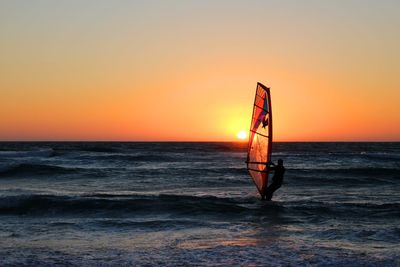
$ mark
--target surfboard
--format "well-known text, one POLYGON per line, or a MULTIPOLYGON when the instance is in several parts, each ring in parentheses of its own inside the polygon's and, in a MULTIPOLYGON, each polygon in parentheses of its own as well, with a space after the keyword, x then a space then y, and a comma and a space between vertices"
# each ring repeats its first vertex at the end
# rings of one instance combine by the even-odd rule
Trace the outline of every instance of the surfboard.
POLYGON ((268 180, 269 170, 268 161, 270 163, 272 147, 272 116, 271 101, 270 88, 267 87, 260 83, 257 83, 250 128, 246 164, 247 162, 247 169, 260 195, 263 196, 268 185, 268 180))

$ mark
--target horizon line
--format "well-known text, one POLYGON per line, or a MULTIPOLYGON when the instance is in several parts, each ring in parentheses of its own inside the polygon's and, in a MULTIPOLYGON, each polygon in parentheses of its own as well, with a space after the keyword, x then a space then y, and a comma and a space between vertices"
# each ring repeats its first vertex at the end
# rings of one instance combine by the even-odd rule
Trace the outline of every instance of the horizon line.
MULTIPOLYGON (((131 142, 132 143, 248 143, 248 141, 234 140, 100 140, 102 139, 96 140, 86 140, 82 139, 78 140, 69 139, 61 140, 31 140, 28 139, 24 140, 0 140, 0 143, 13 142, 89 142, 98 143, 103 142, 116 143, 120 142, 121 143, 125 142, 127 143, 131 142)), ((381 143, 400 142, 400 140, 281 140, 277 141, 273 141, 273 143, 374 143, 372 142, 381 143)))

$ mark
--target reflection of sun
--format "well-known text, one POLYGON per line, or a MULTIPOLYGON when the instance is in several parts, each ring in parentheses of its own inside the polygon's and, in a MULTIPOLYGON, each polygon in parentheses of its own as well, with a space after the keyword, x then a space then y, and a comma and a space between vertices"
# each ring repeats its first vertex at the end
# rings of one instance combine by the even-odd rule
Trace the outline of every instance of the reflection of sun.
POLYGON ((242 140, 246 139, 247 137, 247 133, 244 131, 242 130, 238 132, 237 137, 242 140))

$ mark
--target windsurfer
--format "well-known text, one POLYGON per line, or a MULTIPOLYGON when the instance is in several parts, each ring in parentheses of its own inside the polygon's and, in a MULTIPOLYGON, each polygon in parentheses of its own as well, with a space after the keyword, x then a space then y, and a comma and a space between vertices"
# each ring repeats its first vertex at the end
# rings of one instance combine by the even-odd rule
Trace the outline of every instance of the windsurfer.
POLYGON ((274 176, 272 177, 272 181, 271 185, 268 186, 262 199, 271 200, 274 192, 281 187, 283 181, 283 177, 285 172, 285 169, 283 165, 283 160, 279 158, 278 162, 278 166, 273 163, 269 163, 269 170, 273 170, 274 172, 274 176))

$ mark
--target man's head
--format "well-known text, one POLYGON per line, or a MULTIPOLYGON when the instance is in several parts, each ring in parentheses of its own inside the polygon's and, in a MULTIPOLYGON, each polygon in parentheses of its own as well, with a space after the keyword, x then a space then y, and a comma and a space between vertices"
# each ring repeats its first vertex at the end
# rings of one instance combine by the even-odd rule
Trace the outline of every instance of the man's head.
POLYGON ((278 164, 279 166, 283 166, 283 160, 282 159, 278 159, 278 164))

